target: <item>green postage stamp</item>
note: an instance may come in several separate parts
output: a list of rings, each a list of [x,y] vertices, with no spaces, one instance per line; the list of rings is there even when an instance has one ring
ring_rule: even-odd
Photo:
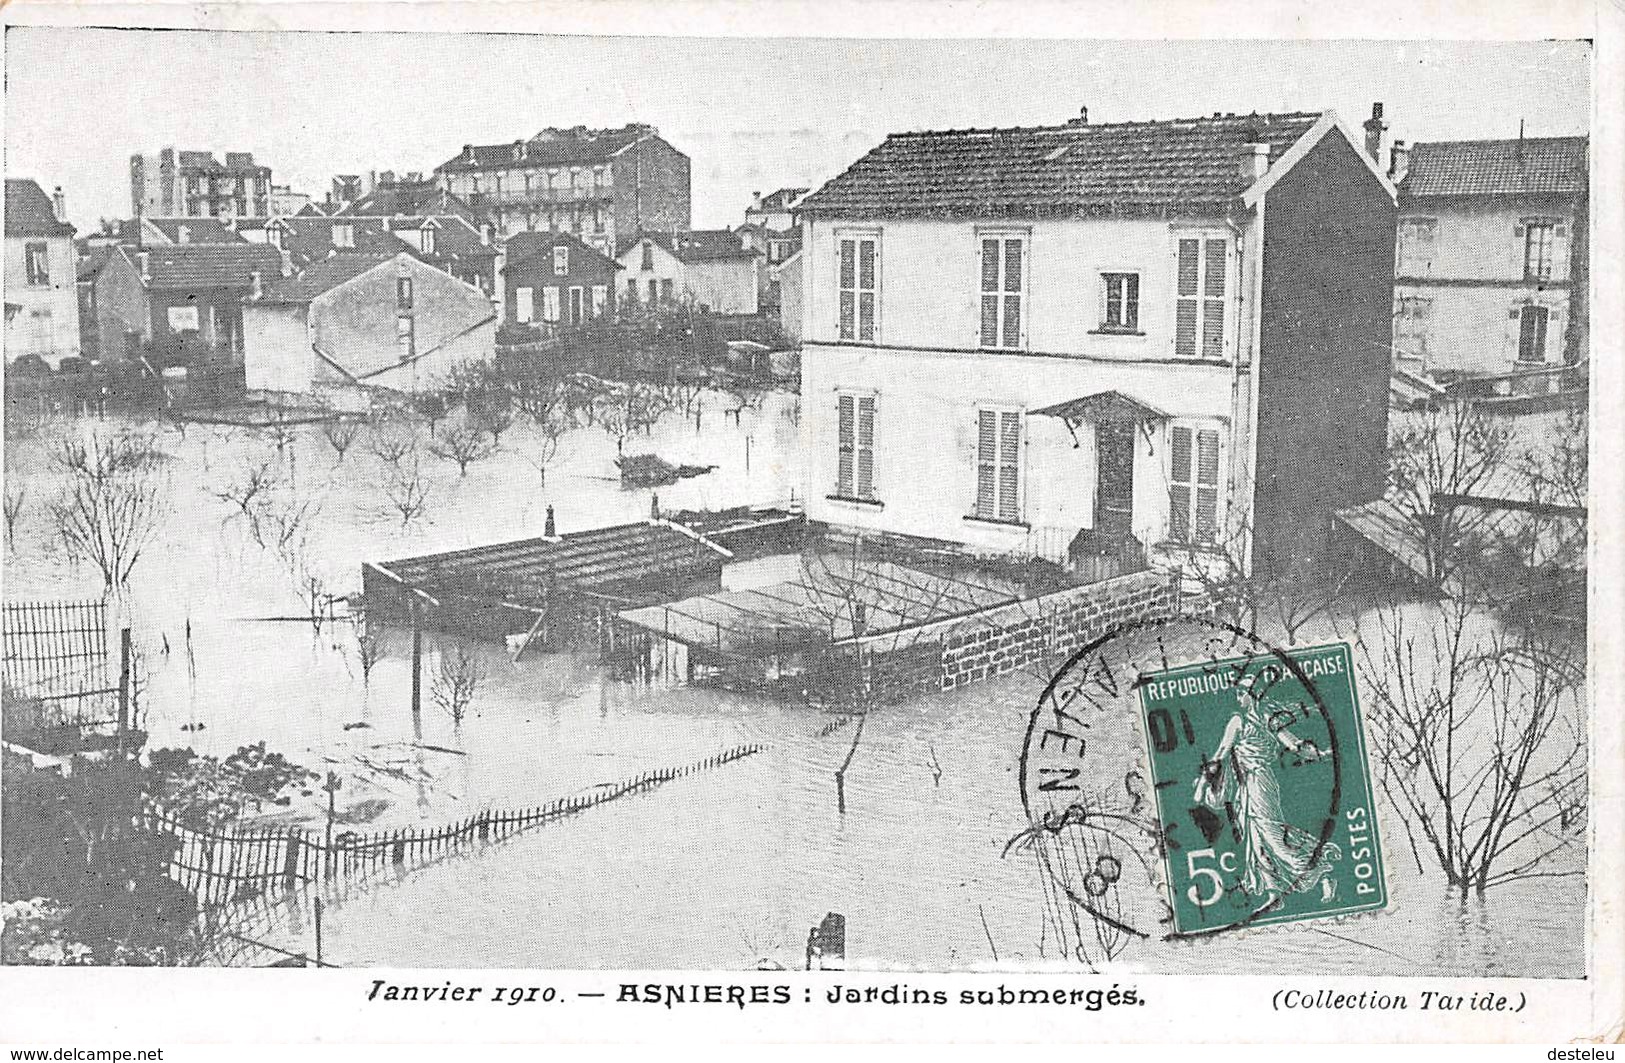
[[[1162,834],[1165,880],[1176,934],[1195,935],[1243,925],[1262,925],[1332,916],[1384,908],[1387,896],[1362,724],[1355,693],[1350,650],[1345,643],[1177,667],[1148,676],[1140,685],[1141,712]]]

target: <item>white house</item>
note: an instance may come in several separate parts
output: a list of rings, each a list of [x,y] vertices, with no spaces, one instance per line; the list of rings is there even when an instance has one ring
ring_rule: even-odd
[[[244,304],[245,375],[247,389],[260,392],[341,394],[371,387],[411,393],[440,385],[456,365],[493,357],[496,310],[488,296],[475,286],[444,273],[403,251],[390,256],[334,255],[262,288]]]
[[[49,198],[34,180],[9,178],[5,182],[5,322],[4,345],[7,363],[29,356],[38,357],[54,370],[64,358],[81,356],[81,348],[73,226],[65,222],[60,188],[55,199]]]
[[[1352,132],[1328,112],[1227,116],[1154,122],[896,134],[802,202],[802,390],[809,518],[831,524],[914,535],[1061,561],[1120,549],[1131,539],[1155,559],[1230,548],[1286,566],[1318,552],[1333,509],[1379,497],[1383,490],[1395,190]]]
[[[616,256],[621,269],[621,301],[648,304],[685,302],[718,314],[754,314],[758,312],[757,251],[747,246],[739,234],[726,230],[707,230],[676,233],[642,232]]]

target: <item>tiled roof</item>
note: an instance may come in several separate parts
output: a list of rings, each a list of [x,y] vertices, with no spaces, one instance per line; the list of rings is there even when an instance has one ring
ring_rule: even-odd
[[[76,264],[76,279],[81,282],[93,280],[100,271],[107,263],[114,252],[114,245],[109,244],[94,248],[79,257]]]
[[[1416,143],[1411,150],[1401,191],[1409,196],[1512,195],[1566,195],[1581,192],[1586,186],[1588,137],[1560,137]]]
[[[413,250],[411,246],[389,231],[383,218],[296,216],[277,219],[277,225],[283,229],[282,246],[299,265],[324,259],[334,252],[379,255],[392,255],[401,251]],[[353,246],[338,247],[333,240],[333,229],[338,225],[348,225],[351,231]]]
[[[804,214],[861,218],[923,216],[988,218],[1109,213],[1146,214],[1209,214],[1223,211],[1251,182],[1241,167],[1246,144],[1267,142],[1272,164],[1322,116],[1314,112],[1217,116],[1202,118],[1104,124],[1073,123],[1052,127],[895,133],[844,172],[801,201],[796,209]]]
[[[484,219],[462,199],[437,186],[431,181],[383,185],[335,213],[340,216],[347,215],[361,216],[426,215],[440,216],[457,215],[475,224]]]
[[[277,249],[268,245],[244,242],[237,244],[179,244],[145,248],[150,276],[149,288],[161,290],[189,290],[211,288],[250,288],[252,272],[259,271],[267,282],[281,275],[281,258]]]
[[[583,127],[544,130],[528,141],[474,146],[443,163],[441,170],[468,170],[499,166],[524,168],[562,164],[602,162],[644,137],[655,134],[654,127],[630,124],[619,129],[590,129]],[[516,157],[515,147],[520,149],[521,157]]]
[[[677,234],[656,232],[640,233],[632,239],[622,253],[647,239],[666,250],[680,261],[690,263],[759,257],[761,252],[744,247],[740,235],[736,231],[724,230],[694,230]]]
[[[275,281],[265,287],[263,297],[256,302],[270,304],[290,304],[307,303],[318,296],[391,259],[394,255],[362,254],[337,254],[309,266],[292,276]]]
[[[775,191],[762,198],[760,209],[764,211],[780,211],[788,209],[799,197],[806,194],[809,190],[804,188],[782,188]]]
[[[236,243],[245,242],[244,238],[217,217],[146,217],[120,221],[120,234],[123,239],[136,240],[142,221],[148,222],[172,243],[181,243],[180,231],[183,227],[187,230],[185,243]]]
[[[561,244],[570,247],[572,254],[584,254],[598,260],[612,269],[622,268],[619,263],[586,244],[574,235],[566,232],[522,231],[508,237],[505,249],[507,260],[504,271],[543,256],[550,256],[553,248]]]
[[[52,202],[36,181],[29,179],[5,179],[5,235],[29,237],[72,236],[75,231],[74,227],[56,218]]]
[[[415,234],[425,221],[432,219],[437,225],[434,241],[434,254],[419,257],[494,258],[498,253],[497,247],[483,243],[479,232],[471,222],[456,214],[435,214],[431,215],[399,215],[381,219],[392,232],[413,234],[407,242],[409,247],[416,238]]]

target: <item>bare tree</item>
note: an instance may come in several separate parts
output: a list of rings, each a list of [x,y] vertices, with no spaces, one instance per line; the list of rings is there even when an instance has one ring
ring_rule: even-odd
[[[265,499],[282,482],[273,457],[257,461],[250,458],[245,460],[236,477],[223,488],[213,492],[215,497],[236,507],[238,512],[228,516],[227,521],[238,516],[246,522],[255,541],[263,546],[262,533],[259,525],[260,511]]]
[[[484,666],[478,654],[460,641],[450,645],[441,645],[436,673],[431,677],[430,692],[432,700],[452,717],[454,724],[460,724],[485,677]]]
[[[335,452],[339,464],[343,463],[346,454],[359,437],[362,425],[360,421],[351,417],[337,416],[322,422],[322,434]]]
[[[52,452],[52,462],[67,473],[67,484],[49,510],[71,560],[93,563],[102,576],[107,594],[125,589],[131,574],[146,549],[158,538],[170,514],[169,482],[163,465],[164,457],[150,436],[124,432],[110,437],[91,432],[82,438],[61,441]]]
[[[370,673],[387,652],[385,632],[381,626],[368,622],[364,612],[352,616],[350,621],[355,637],[355,654],[362,671],[364,687],[370,686]]]
[[[4,491],[3,507],[7,548],[15,550],[15,534],[26,500],[26,487],[20,484],[16,485],[7,484]]]
[[[1587,801],[1586,747],[1580,702],[1584,673],[1569,656],[1501,634],[1467,597],[1431,603],[1392,604],[1378,609],[1358,641],[1358,666],[1367,694],[1380,785],[1399,812],[1420,870],[1424,848],[1462,898],[1513,880],[1583,875],[1583,863],[1566,867],[1552,862],[1563,850],[1584,846],[1580,833]]]
[[[541,483],[545,486],[547,469],[559,455],[563,438],[572,426],[568,411],[556,404],[539,418],[534,418],[535,438],[530,444],[521,448],[519,454],[538,473]]]
[[[404,460],[416,450],[416,437],[408,430],[402,430],[389,420],[378,420],[371,425],[368,442],[368,449],[384,463],[398,469]]]
[[[1482,552],[1485,538],[1493,532],[1497,515],[1491,511],[1456,505],[1455,498],[1491,490],[1507,465],[1511,438],[1507,428],[1467,401],[1457,399],[1433,408],[1406,413],[1391,433],[1389,457],[1389,497],[1402,514],[1425,562],[1425,577],[1434,587],[1442,587],[1466,558]]]
[[[411,461],[396,469],[385,485],[385,494],[391,508],[400,515],[403,528],[426,514],[432,487],[422,470],[415,456]]]
[[[1251,540],[1249,526],[1243,522],[1209,543],[1186,546],[1180,556],[1180,575],[1195,582],[1219,619],[1255,632],[1269,627],[1271,636],[1279,635],[1287,645],[1295,645],[1304,629],[1316,621],[1328,618],[1343,600],[1354,572],[1349,565],[1332,562],[1284,561],[1273,557],[1249,556]]]
[[[466,477],[468,467],[473,463],[488,457],[494,452],[494,445],[486,437],[486,433],[471,424],[463,424],[452,428],[429,444],[429,450],[435,456],[456,463],[460,476]]]

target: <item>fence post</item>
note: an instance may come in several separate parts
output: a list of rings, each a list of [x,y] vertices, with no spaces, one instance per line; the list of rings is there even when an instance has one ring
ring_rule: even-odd
[[[131,639],[131,632],[129,626],[122,626],[120,634],[120,644],[121,660],[118,699],[118,713],[116,751],[121,755],[125,752],[126,735],[130,722]]]

